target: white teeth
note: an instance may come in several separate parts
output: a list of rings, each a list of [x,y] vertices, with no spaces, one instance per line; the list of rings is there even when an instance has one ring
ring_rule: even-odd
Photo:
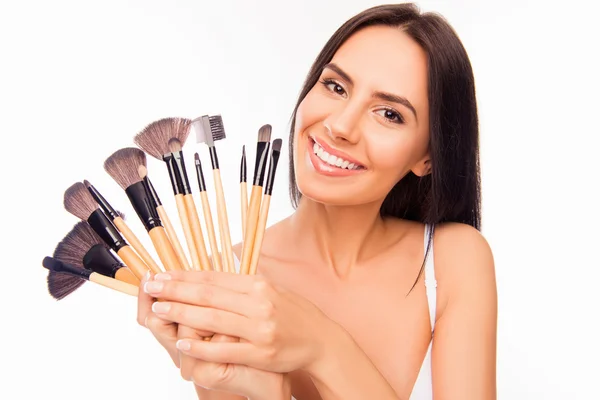
[[[320,146],[315,142],[313,146],[313,152],[323,161],[331,165],[344,169],[346,168],[351,170],[354,169],[358,169],[358,166],[348,161],[328,153]]]

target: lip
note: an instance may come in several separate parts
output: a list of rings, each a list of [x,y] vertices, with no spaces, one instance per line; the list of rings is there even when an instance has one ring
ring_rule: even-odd
[[[327,176],[334,177],[344,177],[353,176],[362,173],[366,171],[366,169],[354,169],[352,170],[345,168],[344,169],[330,165],[331,164],[326,163],[317,156],[312,149],[312,138],[310,138],[306,151],[311,164],[314,168],[317,173]],[[350,158],[346,160],[351,161]],[[343,155],[340,157],[344,157]]]
[[[333,148],[324,142],[313,136],[308,137],[315,142],[324,149],[327,153],[343,159],[362,167],[366,169],[362,163],[351,157],[345,153]]]

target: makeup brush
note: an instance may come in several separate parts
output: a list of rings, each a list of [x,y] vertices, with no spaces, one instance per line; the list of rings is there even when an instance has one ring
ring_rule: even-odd
[[[193,269],[199,270],[204,269],[210,269],[211,264],[206,249],[197,210],[193,199],[182,151],[182,146],[185,142],[189,134],[191,120],[183,118],[164,118],[151,123],[134,137],[134,143],[148,154],[157,159],[165,162],[171,181],[177,206],[185,237],[191,256]]]
[[[88,280],[111,289],[133,296],[137,296],[139,290],[137,286],[117,280],[77,266],[61,262],[51,257],[44,257],[42,265],[50,271],[47,279],[49,294],[57,300],[61,300],[73,292],[77,287],[81,286],[81,284],[73,289],[73,286],[67,286],[61,283],[69,276],[77,277],[83,281]]]
[[[270,203],[276,171],[282,144],[282,139],[277,139],[273,140],[271,154],[267,177],[264,187],[264,194],[261,205],[259,218],[252,250],[249,273],[252,274],[256,274],[263,239],[266,228],[267,221]]]
[[[207,193],[201,162],[198,153],[195,153],[194,156],[198,183],[204,218],[207,228],[207,232],[211,249],[212,259],[215,271],[222,272],[223,268],[220,255],[219,254],[219,249],[217,244],[213,221],[209,203]]]
[[[234,272],[234,266],[233,253],[226,205],[220,170],[219,161],[215,145],[215,141],[224,139],[226,136],[222,118],[220,115],[210,116],[205,115],[194,120],[192,124],[196,131],[196,138],[198,143],[204,143],[208,146],[213,172],[213,179],[216,193],[218,220],[222,244],[223,262],[225,266],[225,271],[230,272]]]
[[[77,182],[71,186],[65,191],[63,202],[65,208],[68,212],[82,220],[87,221],[92,228],[109,247],[114,251],[137,278],[141,280],[149,268],[128,244],[114,225],[102,211],[83,183]]]
[[[240,273],[247,274],[250,272],[250,265],[259,215],[262,196],[262,189],[269,151],[271,134],[272,129],[271,125],[267,124],[259,128],[252,190],[248,210],[245,237],[242,250],[242,259],[240,265]]]
[[[139,176],[145,181],[149,190],[160,218],[164,224],[168,236],[178,257],[180,264],[186,271],[191,269],[186,255],[179,240],[175,230],[165,209],[152,183],[147,175],[147,170],[146,166],[140,165],[138,169]]]
[[[146,158],[144,152],[137,148],[124,148],[116,151],[104,161],[104,167],[105,170],[124,190],[138,216],[142,222],[151,239],[155,249],[166,270],[179,270],[183,269],[167,235],[157,211],[149,189],[143,179],[139,174],[139,166],[145,166],[146,162]]]
[[[57,245],[52,256],[59,261],[77,266],[82,267],[105,276],[111,277],[121,281],[136,285],[140,285],[140,280],[112,253],[108,247],[90,226],[86,221],[79,221],[74,226]]]
[[[242,147],[242,154],[240,168],[240,196],[242,223],[242,240],[246,239],[245,238],[245,234],[247,219],[248,202],[247,183],[247,168],[246,161],[245,144]]]
[[[150,269],[155,273],[160,273],[162,270],[149,253],[135,234],[124,221],[124,219],[119,216],[111,205],[95,187],[88,181],[83,180],[84,184],[93,198],[104,213],[112,222],[131,245],[131,247],[135,250]]]

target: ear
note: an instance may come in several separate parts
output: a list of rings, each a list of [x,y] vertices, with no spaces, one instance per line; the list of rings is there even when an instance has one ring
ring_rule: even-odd
[[[411,170],[414,174],[420,177],[421,177],[425,176],[431,173],[431,160],[429,154],[426,154],[422,159],[415,164]]]

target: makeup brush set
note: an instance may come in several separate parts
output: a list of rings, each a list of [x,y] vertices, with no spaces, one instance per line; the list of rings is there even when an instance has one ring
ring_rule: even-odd
[[[136,146],[118,149],[104,161],[104,169],[121,188],[142,223],[158,257],[154,259],[135,232],[126,223],[124,215],[89,181],[77,182],[65,190],[63,203],[66,210],[80,220],[57,245],[52,256],[44,258],[42,265],[49,270],[47,279],[49,294],[57,300],[65,298],[88,280],[111,289],[134,296],[138,295],[140,281],[148,271],[155,273],[173,270],[211,270],[226,273],[256,274],[263,237],[266,226],[275,175],[283,140],[277,138],[271,143],[271,126],[267,124],[259,128],[253,180],[249,199],[245,146],[242,146],[242,157],[240,165],[240,201],[243,235],[242,253],[238,272],[235,264],[216,142],[226,138],[222,116],[204,116],[192,120],[184,118],[165,118],[152,122],[134,137],[133,141]],[[198,212],[184,158],[184,144],[193,131],[198,143],[206,143],[211,163],[216,203],[217,234],[208,196],[210,191],[205,182],[204,173],[199,153],[193,154],[202,213]],[[148,175],[147,155],[164,162],[170,181],[175,201],[178,218],[183,234],[183,240],[179,240],[172,221]],[[189,260],[184,249],[184,245],[188,248]],[[206,229],[202,230],[201,215]]]

